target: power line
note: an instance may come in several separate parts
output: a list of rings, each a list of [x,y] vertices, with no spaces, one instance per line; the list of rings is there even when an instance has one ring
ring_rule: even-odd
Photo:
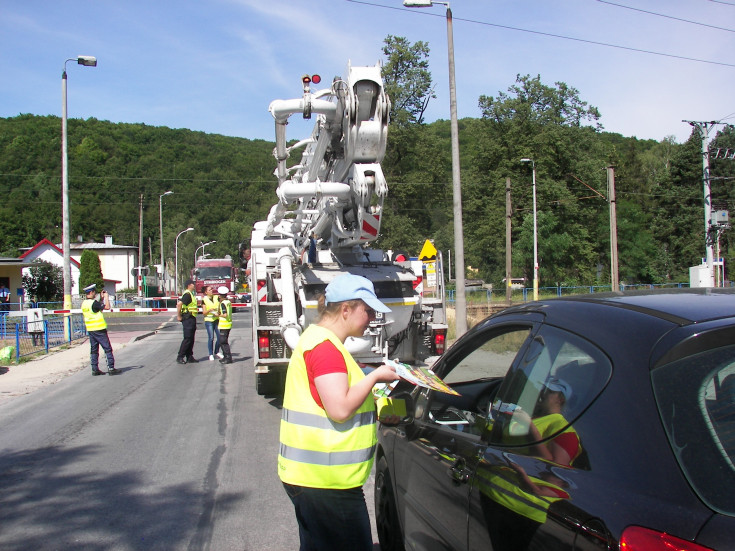
[[[735,32],[735,30],[731,29],[694,21],[686,19],[650,11],[619,4],[605,0],[597,0],[598,2],[630,10],[648,14],[692,24],[730,32]]]
[[[702,59],[655,51],[609,43],[574,37],[511,26],[464,18],[453,16],[453,21],[460,21],[498,28],[572,41],[606,47],[671,58],[702,63],[731,67],[735,67],[735,64]],[[445,15],[426,12],[420,12],[413,10],[379,4],[362,0],[347,0],[348,2],[382,8],[404,11],[409,11],[413,13],[417,16],[427,16],[438,17],[444,19]]]

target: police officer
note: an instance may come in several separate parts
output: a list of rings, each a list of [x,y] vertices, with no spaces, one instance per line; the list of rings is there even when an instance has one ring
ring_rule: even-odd
[[[183,333],[183,339],[180,346],[176,361],[180,364],[193,363],[199,362],[193,355],[193,348],[196,329],[198,309],[197,300],[195,292],[195,284],[193,280],[189,279],[185,283],[186,288],[177,304],[177,318],[182,323]]]
[[[228,341],[230,332],[232,325],[232,304],[227,295],[229,289],[225,286],[219,286],[218,291],[220,296],[219,305],[219,331],[220,337],[219,344],[224,357],[220,359],[220,363],[229,364],[233,362],[230,346]]]
[[[107,326],[103,314],[103,309],[110,309],[109,296],[106,290],[101,291],[101,301],[96,300],[96,284],[91,284],[83,289],[86,294],[86,298],[82,304],[82,311],[89,338],[90,346],[90,357],[93,376],[105,374],[98,369],[99,349],[101,345],[106,355],[107,365],[107,374],[112,375],[120,373],[120,371],[114,367],[114,358],[112,349],[107,331]]]

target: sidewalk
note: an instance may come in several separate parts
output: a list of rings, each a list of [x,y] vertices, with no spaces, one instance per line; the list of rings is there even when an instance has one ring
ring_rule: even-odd
[[[85,337],[63,346],[52,349],[46,354],[19,364],[12,364],[8,366],[0,366],[0,403],[17,396],[28,394],[44,386],[54,384],[67,376],[84,369],[90,369],[89,358],[89,339]],[[117,352],[126,346],[156,333],[156,331],[116,331],[108,333],[114,351]],[[102,358],[104,353],[100,350]]]

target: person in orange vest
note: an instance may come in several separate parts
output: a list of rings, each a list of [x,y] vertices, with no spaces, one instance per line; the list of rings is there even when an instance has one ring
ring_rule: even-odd
[[[103,309],[110,309],[109,296],[106,290],[102,290],[101,295],[101,301],[96,299],[96,284],[91,284],[83,289],[86,294],[86,298],[82,304],[82,312],[90,343],[90,358],[93,376],[105,374],[98,369],[99,351],[100,345],[105,352],[107,363],[107,374],[112,375],[120,373],[120,371],[114,367],[115,362],[111,345],[107,331],[107,325],[103,315]]]

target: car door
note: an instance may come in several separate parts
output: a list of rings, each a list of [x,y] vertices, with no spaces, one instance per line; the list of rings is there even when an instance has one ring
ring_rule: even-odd
[[[414,423],[399,429],[394,450],[394,464],[396,471],[396,494],[403,523],[406,547],[411,549],[458,550],[467,549],[468,509],[472,475],[487,443],[481,436],[488,431],[487,409],[504,376],[529,340],[533,324],[500,325],[489,330],[477,330],[467,334],[435,367],[436,373],[458,392],[459,396],[423,389],[416,396]]]
[[[473,464],[475,469],[470,499],[468,548],[472,550],[517,551],[536,550],[607,549],[606,531],[589,515],[576,508],[574,503],[575,479],[577,473],[589,469],[583,439],[574,429],[575,422],[602,391],[612,375],[612,365],[608,357],[590,342],[570,332],[547,325],[541,325],[506,376],[491,403],[487,430],[480,437],[487,445]]]

